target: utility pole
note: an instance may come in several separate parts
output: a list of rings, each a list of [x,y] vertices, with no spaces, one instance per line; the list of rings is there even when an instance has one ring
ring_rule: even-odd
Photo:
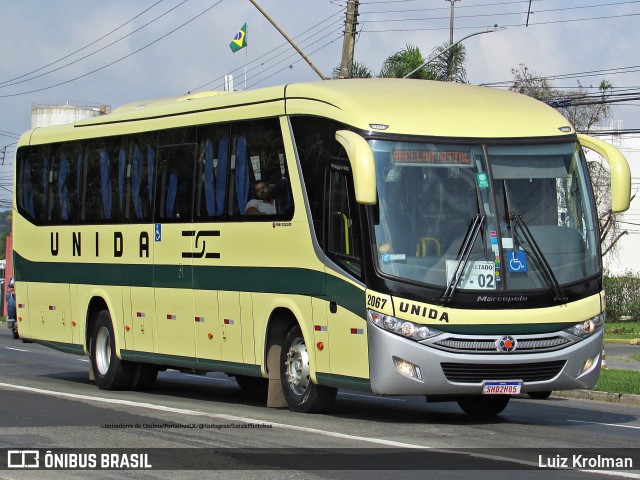
[[[260,12],[278,31],[310,66],[322,80],[327,79],[318,69],[312,62],[293,41],[276,23],[257,3],[255,0],[249,0]]]
[[[450,39],[449,44],[452,45],[453,43],[454,20],[454,6],[455,2],[460,0],[445,0],[446,2],[450,2],[451,6],[450,23]]]
[[[352,74],[354,55],[355,39],[357,28],[357,23],[359,0],[348,0],[347,5],[347,12],[345,21],[345,25],[343,45],[342,55],[339,76],[340,79],[347,78],[351,78]]]
[[[455,2],[460,0],[444,0],[450,2],[451,6],[450,23],[450,35],[449,48],[452,48],[454,44],[453,40],[454,28],[454,6]],[[451,67],[452,66],[448,65],[449,74],[448,75],[447,81],[452,82],[452,74]],[[448,64],[451,63],[452,56],[453,52],[449,53],[449,60]]]

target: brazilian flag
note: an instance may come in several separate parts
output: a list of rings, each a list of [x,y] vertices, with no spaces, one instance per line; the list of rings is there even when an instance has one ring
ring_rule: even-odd
[[[233,53],[234,53],[243,48],[247,46],[247,23],[245,23],[235,36],[229,45]]]

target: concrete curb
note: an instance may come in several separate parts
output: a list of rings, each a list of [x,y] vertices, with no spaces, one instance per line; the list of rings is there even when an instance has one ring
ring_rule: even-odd
[[[640,345],[640,338],[635,338],[631,339],[606,339],[604,343],[605,347],[605,349],[607,344],[623,344],[636,345]]]
[[[556,397],[596,401],[613,403],[631,406],[635,406],[640,407],[640,395],[613,393],[589,390],[570,390],[566,391],[553,391],[552,396]]]

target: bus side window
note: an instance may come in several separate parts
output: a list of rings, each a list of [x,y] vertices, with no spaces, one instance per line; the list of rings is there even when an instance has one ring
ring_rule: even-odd
[[[193,198],[193,170],[195,158],[195,145],[180,145],[176,146],[164,147],[159,148],[159,161],[157,175],[157,188],[155,208],[155,214],[156,220],[187,222],[191,222],[191,217]]]
[[[22,147],[18,153],[18,179],[17,184],[18,188],[17,197],[18,205],[27,216],[36,224],[43,224],[46,220],[47,193],[49,170],[49,146],[37,146],[35,147]]]
[[[51,162],[52,172],[49,176],[50,180],[49,189],[49,202],[47,219],[49,223],[58,223],[62,224],[71,223],[75,223],[77,214],[78,198],[78,173],[80,144],[76,143],[61,144],[54,148]]]
[[[229,184],[229,211],[232,216],[244,217],[247,211],[247,207],[250,201],[259,201],[268,203],[273,207],[264,209],[265,215],[250,215],[246,217],[258,220],[272,221],[274,215],[281,219],[291,219],[293,212],[293,203],[280,125],[277,119],[266,119],[240,123],[232,125],[233,143],[230,174],[231,178]],[[269,197],[265,199],[257,199],[255,186],[263,181],[269,186]]]
[[[155,136],[147,135],[141,135],[135,137],[132,142],[131,151],[130,176],[130,193],[131,201],[127,201],[128,205],[127,214],[130,221],[138,222],[151,220],[152,216],[154,174],[156,161],[157,141]]]
[[[198,131],[198,150],[196,176],[195,203],[194,220],[204,221],[214,219],[220,219],[224,213],[226,187],[229,163],[229,125],[224,126],[204,127]]]

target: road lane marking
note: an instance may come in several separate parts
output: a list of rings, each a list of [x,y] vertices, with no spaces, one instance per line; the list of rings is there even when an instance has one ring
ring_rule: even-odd
[[[25,352],[29,352],[31,351],[26,349],[22,349],[11,347],[5,347],[6,349],[16,351]]]
[[[595,422],[586,421],[574,420],[566,420],[569,422],[578,423],[589,424],[607,426],[617,427],[621,428],[640,429],[640,426],[625,425]]]
[[[129,406],[171,413],[194,416],[200,416],[236,422],[270,425],[274,427],[337,438],[393,447],[424,450],[460,455],[466,455],[471,457],[538,467],[538,463],[494,455],[480,454],[472,452],[463,452],[453,449],[446,449],[370,437],[365,437],[309,427],[267,421],[232,415],[208,413],[189,409],[184,409],[142,402],[137,402],[121,399],[112,399],[87,395],[68,393],[0,382],[0,388],[12,389],[53,396],[104,403]],[[572,471],[630,478],[640,479],[640,475],[627,472],[588,470],[576,470]]]

